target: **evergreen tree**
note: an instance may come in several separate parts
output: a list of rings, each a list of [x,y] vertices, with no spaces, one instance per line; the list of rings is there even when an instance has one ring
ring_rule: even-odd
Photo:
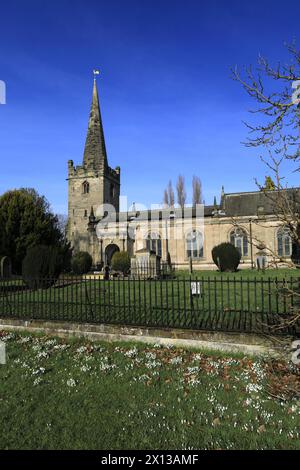
[[[49,203],[44,197],[39,195],[34,189],[23,189],[7,191],[0,198],[0,255],[11,257],[14,272],[21,273],[22,262],[25,257],[28,248],[41,244],[51,246],[64,247],[65,243],[64,238],[60,230],[57,217],[51,212]]]
[[[271,191],[275,190],[275,184],[271,177],[272,176],[266,176],[265,179],[264,188],[263,186],[262,190],[266,190]]]

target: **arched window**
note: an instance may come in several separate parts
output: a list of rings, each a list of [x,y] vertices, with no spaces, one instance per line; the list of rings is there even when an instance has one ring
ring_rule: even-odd
[[[187,234],[186,239],[186,248],[187,258],[191,258],[195,259],[204,257],[203,256],[203,235],[199,231],[193,230]]]
[[[82,183],[83,193],[84,194],[88,194],[89,192],[89,183],[87,181],[84,181],[83,185]]]
[[[281,227],[277,232],[277,252],[278,256],[282,257],[286,257],[291,256],[292,252],[292,240],[289,229],[286,227]]]
[[[232,230],[230,234],[230,242],[237,248],[241,255],[245,257],[248,256],[248,239],[246,231],[240,228],[235,228],[237,229]]]
[[[150,233],[147,235],[146,242],[146,246],[147,250],[154,252],[159,256],[161,257],[162,255],[162,244],[160,236],[158,233]]]

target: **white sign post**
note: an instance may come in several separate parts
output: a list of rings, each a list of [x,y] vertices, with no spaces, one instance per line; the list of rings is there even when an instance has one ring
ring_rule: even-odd
[[[198,281],[192,281],[191,284],[191,294],[192,296],[197,295],[201,296],[201,283]]]

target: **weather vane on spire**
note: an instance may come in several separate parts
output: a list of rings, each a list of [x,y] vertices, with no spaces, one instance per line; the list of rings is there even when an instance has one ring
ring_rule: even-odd
[[[94,77],[95,79],[97,74],[98,76],[100,73],[99,69],[94,69],[93,71]]]

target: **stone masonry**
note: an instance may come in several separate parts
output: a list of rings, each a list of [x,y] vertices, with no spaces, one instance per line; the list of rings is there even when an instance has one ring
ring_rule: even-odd
[[[112,204],[118,212],[119,210],[120,182],[120,168],[113,169],[108,166],[108,162],[99,102],[96,79],[94,79],[92,102],[82,165],[75,166],[72,160],[68,160],[68,238],[71,242],[75,250],[79,250],[90,251],[90,238],[87,228],[90,214],[94,212],[99,216],[99,208],[104,204]]]

